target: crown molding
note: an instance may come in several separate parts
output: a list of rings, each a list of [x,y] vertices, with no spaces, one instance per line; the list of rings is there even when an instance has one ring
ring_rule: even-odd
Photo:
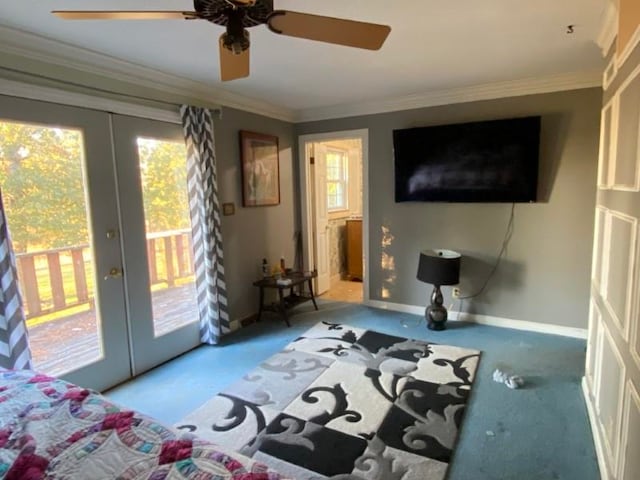
[[[223,89],[121,60],[114,57],[47,38],[0,24],[0,52],[66,68],[78,70],[113,80],[133,84],[165,93],[172,96],[192,98],[206,103],[229,107],[289,122],[294,121],[294,111],[259,100],[230,92]]]
[[[618,69],[621,68],[626,61],[631,55],[633,51],[637,48],[640,43],[640,24],[634,32],[634,33],[627,43],[627,44],[623,51],[619,53],[616,62]]]
[[[602,71],[595,72],[573,73],[556,75],[547,77],[498,82],[474,86],[440,90],[436,90],[424,93],[366,102],[301,110],[296,112],[295,122],[305,122],[375,114],[453,104],[520,96],[572,90],[602,86]]]
[[[55,88],[29,84],[22,82],[0,78],[0,95],[4,95],[43,101],[97,110],[150,119],[171,123],[181,124],[181,118],[177,106],[173,109],[167,108],[159,108],[133,104],[128,102],[75,92],[71,92]]]
[[[164,93],[171,97],[187,98],[206,103],[233,108],[289,122],[305,122],[374,114],[443,105],[594,87],[602,85],[602,72],[571,73],[545,77],[499,82],[460,88],[437,90],[423,93],[364,102],[306,109],[295,111],[198,82],[162,72],[96,52],[50,39],[0,24],[0,52],[33,60],[38,62],[89,73],[111,80],[132,84]]]
[[[617,35],[618,27],[618,10],[616,5],[613,1],[608,1],[603,16],[599,34],[596,41],[602,52],[603,57],[606,57],[610,50]]]

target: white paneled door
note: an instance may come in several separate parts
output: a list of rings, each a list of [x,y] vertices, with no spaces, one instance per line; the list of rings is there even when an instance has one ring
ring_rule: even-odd
[[[640,57],[640,46],[635,44],[635,55],[629,55],[625,63],[618,65],[615,57],[612,61],[617,67],[607,72],[601,130],[601,144],[595,224],[590,321],[584,389],[596,445],[602,478],[614,480],[634,480],[640,478],[640,398],[638,394],[640,387],[640,229],[640,67],[636,60]]]
[[[86,387],[103,390],[193,348],[199,344],[186,177],[186,154],[181,126],[132,118],[101,112],[29,100],[0,96],[0,185],[17,260],[19,280],[27,317],[27,326],[36,369],[44,373],[59,376]]]
[[[315,234],[314,238],[316,247],[316,267],[318,273],[316,287],[316,294],[320,295],[329,289],[331,277],[329,251],[329,221],[327,199],[327,149],[325,145],[321,143],[314,143],[313,147],[315,194],[315,223],[314,230]]]

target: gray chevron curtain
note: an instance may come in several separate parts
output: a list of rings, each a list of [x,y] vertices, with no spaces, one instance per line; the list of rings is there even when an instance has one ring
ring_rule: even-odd
[[[217,193],[217,179],[215,149],[212,114],[208,109],[185,105],[180,108],[187,150],[188,185],[194,256],[194,266],[200,322],[200,335],[202,343],[217,344],[221,337],[230,332],[230,323],[228,314],[220,221],[220,209]]]
[[[12,248],[2,200],[2,195],[0,191],[0,366],[9,369],[31,369],[31,354],[29,348],[26,324],[22,301],[18,286],[17,271],[15,258]]]

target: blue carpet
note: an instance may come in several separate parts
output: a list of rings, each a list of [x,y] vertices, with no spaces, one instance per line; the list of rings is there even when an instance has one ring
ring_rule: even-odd
[[[584,372],[585,342],[577,339],[450,321],[448,331],[430,332],[418,316],[341,303],[323,303],[317,313],[308,305],[299,306],[289,329],[277,317],[268,316],[260,323],[241,330],[225,338],[222,346],[200,347],[106,393],[112,400],[150,415],[170,426],[285,346],[318,321],[338,322],[396,335],[475,349],[483,351],[472,394],[448,476],[449,480],[542,479],[546,480],[569,479],[591,480],[600,478],[594,447],[580,384]],[[492,373],[498,367],[525,377],[526,387],[519,390],[511,390],[491,380]]]

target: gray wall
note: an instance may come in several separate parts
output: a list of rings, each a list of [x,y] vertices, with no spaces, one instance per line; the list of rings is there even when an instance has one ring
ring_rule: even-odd
[[[284,255],[288,264],[293,263],[294,249],[293,235],[300,218],[295,135],[365,128],[369,128],[370,253],[370,298],[408,305],[424,305],[430,287],[415,280],[418,251],[431,246],[458,249],[464,253],[462,287],[464,293],[473,292],[484,280],[499,251],[509,213],[509,205],[483,204],[396,204],[393,200],[393,163],[391,130],[398,128],[538,114],[543,114],[540,196],[542,201],[534,205],[519,204],[516,208],[516,228],[506,259],[484,295],[464,305],[466,310],[488,315],[586,328],[597,152],[601,90],[585,90],[471,103],[301,124],[294,126],[288,123],[228,108],[215,126],[218,157],[220,201],[236,203],[236,215],[222,218],[230,317],[234,321],[256,313],[257,291],[251,284],[258,273],[260,260],[265,257],[274,262]],[[240,129],[278,135],[280,143],[280,171],[281,203],[277,207],[242,208],[238,133]],[[166,94],[103,78],[88,78],[88,74],[37,62],[2,57],[3,64],[55,78],[74,78],[78,83],[180,103],[191,101],[188,94],[167,98]],[[393,236],[392,245],[382,248],[383,227]],[[382,270],[381,263],[392,258],[390,270]],[[30,79],[35,83],[49,84],[43,80]]]
[[[296,126],[296,135],[369,128],[369,239],[370,255],[368,266],[371,299],[409,305],[425,305],[431,287],[416,280],[417,260],[421,249],[432,247],[454,249],[463,253],[461,286],[463,295],[474,293],[486,279],[501,247],[511,208],[508,204],[395,203],[392,143],[392,129],[542,114],[539,195],[537,204],[517,204],[515,210],[515,229],[507,254],[484,294],[464,303],[464,310],[474,313],[513,319],[583,328],[587,327],[597,164],[602,93],[599,88],[519,97],[300,124]],[[383,246],[383,232],[386,228],[392,239],[389,246]],[[445,289],[445,305],[451,304],[450,289]]]
[[[276,264],[283,255],[288,266],[293,265],[295,248],[293,237],[296,229],[297,205],[297,193],[293,175],[293,125],[288,123],[225,107],[221,119],[214,121],[218,175],[219,199],[221,203],[235,202],[235,216],[222,216],[222,230],[229,309],[231,320],[243,319],[257,313],[258,301],[258,289],[251,284],[259,277],[262,259],[266,257],[270,264]],[[242,208],[241,171],[238,132],[244,130],[279,136],[280,204],[276,206]]]

